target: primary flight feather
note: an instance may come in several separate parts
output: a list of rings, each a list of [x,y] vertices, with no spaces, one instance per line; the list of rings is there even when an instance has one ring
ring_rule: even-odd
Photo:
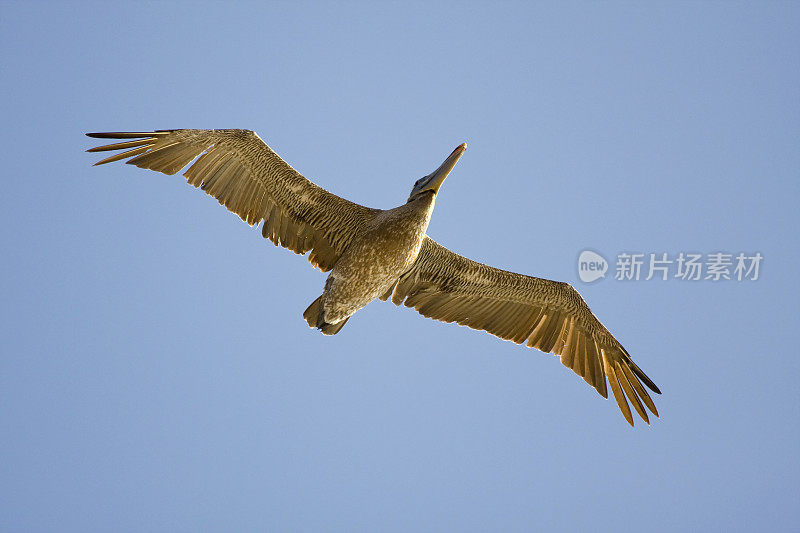
[[[91,148],[88,152],[123,151],[99,161],[96,165],[127,159],[126,163],[172,175],[189,166],[184,175],[190,184],[208,193],[250,225],[262,223],[262,236],[301,255],[310,252],[309,261],[324,272],[330,271],[323,292],[303,313],[308,324],[329,335],[337,333],[354,313],[376,298],[413,308],[426,317],[467,326],[553,354],[607,399],[607,382],[625,418],[633,426],[633,419],[628,400],[642,419],[649,424],[647,410],[658,417],[657,409],[643,384],[656,393],[661,393],[569,284],[503,271],[454,254],[425,235],[439,188],[466,149],[466,143],[457,147],[437,170],[415,182],[407,202],[390,210],[371,209],[338,197],[309,181],[284,161],[250,130],[199,130],[185,129],[148,132],[88,133],[88,137],[122,140],[113,144]]]

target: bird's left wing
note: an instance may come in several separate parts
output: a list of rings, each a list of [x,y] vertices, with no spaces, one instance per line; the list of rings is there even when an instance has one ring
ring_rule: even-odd
[[[203,190],[252,226],[264,220],[262,231],[263,236],[300,254],[310,251],[309,261],[323,271],[330,270],[340,255],[371,216],[378,211],[345,200],[312,183],[283,160],[250,130],[201,130],[183,129],[145,132],[88,133],[88,137],[124,140],[113,144],[91,148],[89,152],[126,150],[99,161],[97,165],[125,159],[130,164],[172,175],[192,163],[184,174],[190,184]]]
[[[642,382],[655,392],[661,393],[657,387],[631,359],[627,352],[594,315],[576,290],[568,284],[504,271],[473,261],[454,253],[426,236],[419,255],[412,267],[382,299],[386,300],[391,295],[393,303],[413,308],[426,317],[486,331],[501,338],[561,356],[561,361],[607,398],[606,379],[625,418],[633,426],[633,420],[626,396],[644,421],[650,423],[644,405],[658,417],[655,405],[643,386]]]

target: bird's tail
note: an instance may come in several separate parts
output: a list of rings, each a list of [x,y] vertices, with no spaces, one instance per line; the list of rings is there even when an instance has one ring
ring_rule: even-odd
[[[334,335],[339,332],[349,319],[349,317],[334,324],[331,324],[324,321],[324,313],[323,304],[324,294],[319,297],[304,311],[303,316],[310,327],[320,329],[324,335]]]

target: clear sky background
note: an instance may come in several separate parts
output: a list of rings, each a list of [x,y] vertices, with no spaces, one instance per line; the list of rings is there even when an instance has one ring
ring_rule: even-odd
[[[800,522],[800,378],[798,201],[800,197],[800,8],[797,3],[454,3],[428,4],[332,3],[49,3],[4,1],[0,6],[3,171],[0,400],[0,530],[5,531],[749,531],[788,531]],[[252,128],[295,168],[325,188],[362,204],[386,209],[404,202],[414,180],[436,168],[455,146],[466,140],[468,150],[441,191],[428,234],[455,251],[501,268],[571,282],[661,389],[659,420],[630,429],[612,400],[605,401],[555,358],[463,327],[432,322],[410,310],[377,301],[358,313],[335,338],[308,329],[300,314],[321,292],[325,276],[299,257],[272,244],[184,180],[119,164],[95,168],[85,132],[182,128]],[[575,258],[586,247],[613,258],[619,252],[760,252],[765,258],[756,282],[579,282]]]

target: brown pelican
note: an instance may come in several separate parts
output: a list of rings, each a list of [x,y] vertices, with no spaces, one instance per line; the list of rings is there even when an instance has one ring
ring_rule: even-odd
[[[347,201],[315,185],[286,163],[251,130],[180,130],[146,132],[88,133],[88,137],[124,140],[113,144],[91,148],[89,152],[127,150],[99,161],[96,165],[127,159],[130,164],[171,175],[190,165],[184,174],[188,183],[205,191],[252,226],[263,221],[262,236],[299,254],[310,252],[309,261],[323,272],[330,271],[322,294],[303,312],[307,323],[328,335],[336,334],[354,313],[376,298],[413,308],[426,317],[467,326],[555,355],[607,399],[606,379],[625,418],[633,426],[633,419],[626,396],[642,419],[650,424],[645,406],[658,417],[657,409],[642,383],[656,393],[661,393],[569,284],[504,271],[468,259],[446,249],[425,234],[440,187],[466,149],[466,144],[459,145],[435,171],[416,181],[405,204],[390,210],[373,209]]]

